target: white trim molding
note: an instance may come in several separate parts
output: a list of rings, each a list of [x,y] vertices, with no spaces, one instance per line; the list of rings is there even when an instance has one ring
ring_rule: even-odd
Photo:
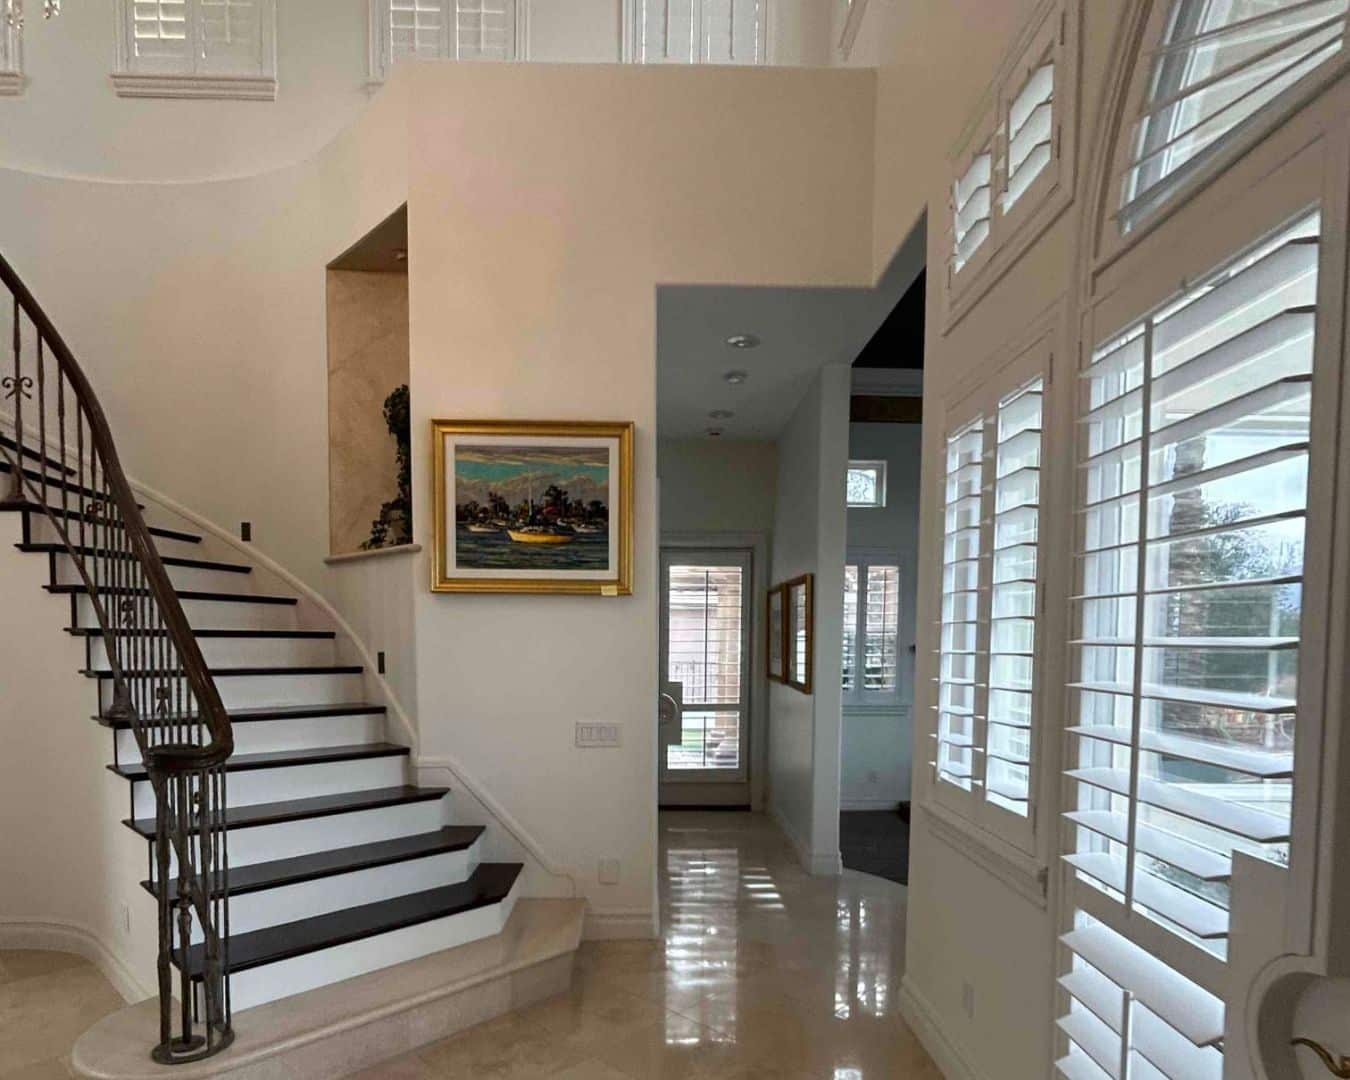
[[[21,96],[26,85],[26,79],[20,72],[2,71],[0,75],[0,96]]]
[[[209,76],[185,74],[138,74],[115,72],[109,77],[118,96],[138,98],[240,100],[273,101],[277,98],[278,83],[276,77],[232,76]]]
[[[138,980],[129,967],[99,940],[88,928],[74,923],[2,918],[0,922],[0,949],[24,949],[61,952],[80,956],[94,964],[128,1005],[154,997],[154,990]]]
[[[813,876],[830,877],[840,876],[844,871],[840,851],[815,852],[800,837],[777,806],[770,801],[769,814],[793,848],[799,862],[806,871]]]
[[[159,55],[141,55],[138,46],[140,32],[134,11],[134,0],[115,0],[116,28],[115,64],[110,79],[117,96],[145,98],[244,100],[272,101],[277,97],[276,0],[254,0],[257,23],[249,28],[256,33],[244,40],[248,55],[218,56],[225,49],[239,49],[239,43],[229,38],[233,28],[227,23],[225,39],[208,35],[198,0],[186,0],[182,33],[147,39],[160,42]]]
[[[906,974],[902,979],[898,1003],[900,1014],[922,1044],[947,1080],[984,1080],[973,1068],[957,1046],[942,1029],[936,1011]]]
[[[385,557],[416,554],[422,552],[422,545],[414,543],[408,543],[387,547],[327,556],[323,561],[330,566],[337,566],[366,561]]]
[[[932,802],[914,803],[914,809],[922,812],[932,835],[1005,883],[1021,896],[1041,909],[1048,906],[1048,868],[1013,845],[938,804]]]
[[[659,937],[657,913],[651,908],[617,909],[596,909],[588,906],[583,926],[582,939],[590,941],[617,940],[650,940]]]

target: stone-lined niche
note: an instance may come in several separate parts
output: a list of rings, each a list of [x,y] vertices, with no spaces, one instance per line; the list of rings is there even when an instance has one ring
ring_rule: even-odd
[[[327,267],[327,316],[329,427],[330,547],[333,556],[412,543],[412,528],[405,442],[401,462],[398,439],[391,431],[389,420],[406,425],[409,370],[409,321],[407,261],[407,217],[405,205],[370,232]]]

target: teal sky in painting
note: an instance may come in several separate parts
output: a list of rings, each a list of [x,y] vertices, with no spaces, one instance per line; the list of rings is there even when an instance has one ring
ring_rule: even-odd
[[[609,471],[609,454],[606,448],[571,447],[555,448],[494,446],[468,446],[461,444],[455,447],[456,474],[464,480],[485,483],[504,482],[527,473],[535,475],[546,483],[557,478],[582,477],[599,486],[607,486]]]

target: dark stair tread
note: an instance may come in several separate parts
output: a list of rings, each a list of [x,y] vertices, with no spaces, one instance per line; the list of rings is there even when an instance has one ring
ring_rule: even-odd
[[[261,863],[231,867],[227,874],[213,874],[212,893],[218,895],[227,881],[231,897],[255,892],[467,849],[484,833],[484,826],[448,826],[436,831]],[[177,878],[169,881],[168,893],[171,901],[178,899]],[[158,897],[158,886],[152,881],[141,881],[142,887]]]
[[[244,593],[224,593],[194,590],[174,590],[180,600],[249,603],[268,605],[298,605],[298,598],[272,595]],[[110,587],[100,587],[97,591],[99,595],[120,596],[148,596],[150,591],[140,588]],[[61,584],[43,586],[48,592],[60,595],[83,594],[89,592],[83,584]]]
[[[213,678],[232,677],[277,676],[291,676],[325,674],[360,674],[364,669],[358,665],[305,665],[301,666],[259,666],[212,668],[208,671]],[[181,667],[160,669],[130,669],[123,671],[124,675],[133,678],[159,675],[178,676],[183,674]],[[109,680],[116,676],[112,670],[81,669],[80,673],[90,678]]]
[[[388,712],[386,706],[367,703],[348,703],[331,705],[262,707],[249,709],[226,710],[232,724],[297,719],[330,718],[358,715],[382,715]],[[131,724],[126,720],[109,721],[106,717],[94,716],[94,720],[115,730],[130,730]],[[195,715],[190,716],[177,715],[166,718],[164,722],[170,725],[198,719]]]
[[[248,565],[196,559],[174,556],[160,555],[161,562],[166,566],[210,570],[238,574],[250,574],[254,568]],[[131,553],[117,550],[97,549],[86,546],[75,546],[74,553],[87,558],[114,559],[120,561],[130,561],[134,558]],[[16,545],[21,551],[35,553],[69,554],[65,544],[42,542]]]
[[[388,757],[406,756],[411,752],[408,747],[392,743],[377,742],[371,743],[275,751],[251,754],[234,754],[226,761],[225,770],[231,773],[275,768],[334,763]],[[108,764],[108,770],[126,779],[135,781],[148,780],[148,772],[142,762],[122,765]]]
[[[33,481],[41,483],[45,478],[47,491],[59,492],[64,489],[71,496],[82,496],[91,503],[110,503],[114,501],[109,493],[86,487],[78,483],[74,483],[67,479],[63,482],[62,477],[49,471],[44,474],[41,470],[24,467],[22,471],[23,475]],[[0,458],[0,473],[9,474],[14,471],[9,461]],[[145,510],[144,504],[136,503],[137,509]],[[49,462],[49,469],[56,464]]]
[[[77,522],[82,520],[85,524],[122,530],[123,526],[120,522],[92,514],[81,514],[75,509],[63,509],[59,507],[45,507],[38,502],[28,501],[14,508],[30,514],[48,514]],[[194,544],[200,544],[203,539],[200,535],[155,526],[147,525],[147,529],[152,536]]]
[[[228,972],[235,973],[442,918],[500,903],[509,893],[520,872],[521,863],[483,863],[467,881],[342,910],[290,923],[230,936]],[[201,978],[205,948],[199,944],[188,951],[188,970],[193,979]]]
[[[50,471],[63,472],[67,475],[75,475],[76,471],[75,467],[70,465],[62,466],[50,454],[44,455],[41,451],[26,444],[21,449],[22,456],[30,460],[41,463]],[[15,439],[0,434],[0,444],[12,450],[21,451]]]
[[[221,639],[284,639],[335,640],[337,631],[326,630],[252,629],[212,629],[192,628],[193,635],[198,638]],[[79,637],[103,637],[103,629],[94,627],[67,627],[66,633]],[[118,630],[118,636],[144,637],[155,636],[164,636],[166,632],[146,629],[136,630]]]
[[[448,789],[406,786],[340,793],[302,799],[227,808],[225,812],[227,830],[262,826],[441,799],[448,793]],[[124,819],[124,824],[147,839],[155,838],[155,818]]]

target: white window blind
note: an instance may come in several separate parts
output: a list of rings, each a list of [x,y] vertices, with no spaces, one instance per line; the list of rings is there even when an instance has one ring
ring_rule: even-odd
[[[990,801],[1015,814],[1026,816],[1029,808],[1036,635],[1042,422],[1042,381],[1038,379],[1002,399],[997,411],[989,623],[985,750],[986,762],[985,794]]]
[[[844,705],[891,704],[898,694],[900,569],[894,561],[872,561],[864,558],[845,566],[843,683]]]
[[[1145,103],[1133,134],[1130,159],[1124,173],[1120,225],[1124,232],[1168,198],[1208,149],[1299,80],[1337,54],[1343,48],[1348,0],[1174,0],[1161,44],[1155,49]]]
[[[1001,208],[1005,214],[1009,211],[1051,163],[1055,128],[1054,105],[1054,63],[1048,60],[1033,70],[1011,102],[1006,122],[1006,139],[1000,145],[1004,158],[1003,171],[1006,181],[1001,198]]]
[[[713,63],[747,65],[766,63],[766,39],[765,0],[634,0],[634,58],[640,63]]]
[[[1177,946],[1223,961],[1227,956],[1231,863],[1234,850],[1287,865],[1292,800],[1315,311],[1320,219],[1312,215],[1255,248],[1166,307],[1098,347],[1084,373],[1087,403],[1080,498],[1079,596],[1075,599],[1077,671],[1071,801],[1073,890],[1077,906],[1111,921],[1126,935],[1140,918],[1177,937]],[[1161,1076],[1219,1076],[1213,1057],[1191,1052],[1213,1045],[1182,1029],[1188,1044],[1165,1062],[1138,1042],[1151,1019],[1124,1049],[1145,1055]],[[1176,1016],[1147,1005],[1166,1031],[1178,1031]]]
[[[977,155],[953,187],[953,272],[959,272],[971,259],[989,237],[992,217],[993,155],[987,150]]]
[[[683,565],[673,564],[668,567],[667,593],[668,615],[667,680],[683,684],[682,743],[668,747],[666,767],[670,770],[740,769],[740,733],[745,697],[742,681],[745,639],[744,572],[740,566]]]
[[[271,99],[275,97],[275,0],[117,0],[119,19],[118,63],[112,79],[119,94],[127,96],[219,97]]]
[[[982,550],[982,502],[984,447],[984,422],[981,416],[958,430],[947,438],[946,457],[942,597],[940,634],[935,773],[938,780],[969,791],[981,778],[976,759],[978,742],[976,685],[978,668],[980,567]]]

